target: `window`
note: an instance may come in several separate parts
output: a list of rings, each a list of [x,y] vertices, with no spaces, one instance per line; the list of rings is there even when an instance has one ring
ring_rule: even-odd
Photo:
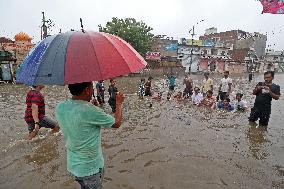
[[[203,50],[202,53],[203,55],[207,55],[208,54],[207,50]]]
[[[211,54],[214,55],[218,55],[218,50],[216,49],[211,49]]]

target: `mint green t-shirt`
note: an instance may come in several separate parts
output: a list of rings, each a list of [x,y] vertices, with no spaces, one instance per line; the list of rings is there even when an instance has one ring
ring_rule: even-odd
[[[70,100],[72,99],[59,103],[56,107],[55,113],[66,143],[67,153],[67,170],[75,176],[80,177],[89,176],[99,172],[99,169],[104,167],[104,159],[102,154],[101,141],[101,128],[110,128],[114,124],[115,120],[112,116],[107,114],[100,108],[95,106],[88,102],[80,100]]]

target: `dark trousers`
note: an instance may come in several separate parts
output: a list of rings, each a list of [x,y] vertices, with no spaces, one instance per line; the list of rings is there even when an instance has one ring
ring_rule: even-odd
[[[252,76],[253,78],[252,74],[249,74],[249,82],[253,81],[252,80]]]
[[[258,109],[260,108],[254,107],[251,109],[250,118],[249,116],[249,121],[254,122],[258,120],[259,118],[259,125],[264,126],[268,126],[268,124],[270,116],[270,111],[261,109],[262,110]]]
[[[183,97],[188,98],[193,94],[192,92],[192,88],[185,88],[183,92]]]
[[[172,91],[174,90],[175,86],[169,86],[169,90]]]
[[[101,93],[97,95],[97,99],[100,104],[101,104],[105,103],[104,98],[104,93]]]
[[[145,90],[145,96],[152,96],[152,94],[150,90]]]
[[[108,102],[111,107],[113,113],[115,113],[116,109],[116,100],[112,98],[111,97],[108,101]]]

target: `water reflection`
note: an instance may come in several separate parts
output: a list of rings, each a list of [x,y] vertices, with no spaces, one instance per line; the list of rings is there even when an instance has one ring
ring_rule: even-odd
[[[45,141],[37,148],[36,149],[33,154],[31,154],[24,156],[25,162],[28,164],[33,163],[38,166],[43,166],[43,165],[48,163],[59,158],[58,143],[59,142],[55,139],[53,139],[49,141]]]
[[[259,127],[255,124],[253,124],[251,123],[249,128],[246,134],[249,144],[249,149],[251,154],[255,159],[259,160],[266,159],[269,155],[270,154],[266,151],[265,144],[266,144],[270,142],[267,138],[267,127]]]

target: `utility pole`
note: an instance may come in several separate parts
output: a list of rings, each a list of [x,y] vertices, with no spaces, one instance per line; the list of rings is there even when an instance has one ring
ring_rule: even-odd
[[[194,44],[193,46],[194,40],[194,36],[196,35],[195,32],[195,28],[194,24],[192,28],[189,32],[189,35],[190,33],[192,37],[191,42],[191,49],[190,58],[190,62],[189,73],[191,73],[191,68],[193,61],[193,50]],[[205,20],[203,19],[198,22],[195,24],[197,25]]]
[[[47,25],[46,27],[47,20],[46,22],[44,12],[42,12],[43,18],[42,19],[42,23],[43,23],[41,27],[41,40],[42,40],[47,37]]]
[[[55,25],[51,19],[46,20],[44,12],[42,12],[42,19],[41,34],[41,40],[42,40],[49,36],[48,34],[48,30],[49,32],[52,31],[52,27],[56,26]]]
[[[195,35],[194,30],[195,29],[193,25],[193,27],[191,31],[190,29],[189,33],[192,31],[191,37],[192,35],[191,46],[190,61],[189,73],[191,73],[191,68],[193,61],[193,49],[194,35]]]

